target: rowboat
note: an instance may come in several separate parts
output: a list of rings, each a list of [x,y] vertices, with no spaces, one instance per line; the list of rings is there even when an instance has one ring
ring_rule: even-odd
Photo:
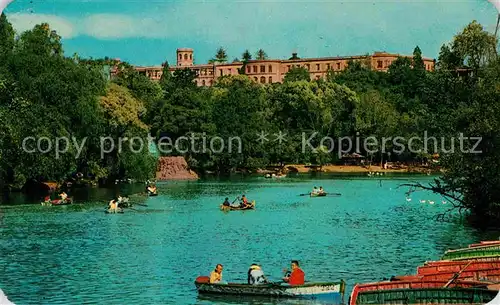
[[[111,210],[113,209],[109,209],[105,210],[106,215],[107,214],[112,214],[123,213],[125,212],[121,209],[117,209]]]
[[[237,206],[228,206],[220,205],[220,209],[223,211],[229,211],[246,210],[254,210],[255,208],[256,203],[254,199],[251,203],[252,204],[248,207],[242,207],[244,208]]]
[[[283,283],[275,283],[256,285],[232,283],[222,284],[209,284],[209,277],[201,276],[194,281],[199,294],[235,295],[248,296],[263,296],[275,298],[317,299],[328,300],[330,304],[343,304],[345,288],[345,282],[342,280],[338,282],[322,283],[307,283],[303,285],[291,285]]]
[[[472,260],[470,259],[479,260],[495,260],[500,258],[500,248],[497,248],[497,246],[489,246],[487,247],[482,247],[466,248],[458,250],[452,250],[446,251],[444,255],[442,256],[441,260]]]
[[[467,247],[471,248],[479,247],[483,246],[500,245],[500,240],[497,240],[493,241],[481,241],[480,243],[472,244]]]
[[[327,193],[325,192],[321,193],[310,193],[310,197],[322,197],[327,196]]]
[[[353,289],[350,298],[349,305],[356,305],[397,304],[413,304],[417,305],[442,304],[484,304],[494,299],[499,290],[488,289],[488,285],[482,282],[457,280],[451,283],[447,281],[440,281],[424,280],[408,277],[403,280],[388,281],[362,284],[357,284]],[[448,284],[447,288],[444,287]]]
[[[465,260],[455,261],[436,261],[426,262],[424,265],[417,268],[417,276],[421,276],[422,279],[433,280],[450,280],[456,273],[461,272],[459,276],[460,280],[468,280],[496,282],[500,282],[500,259],[489,261],[469,261]]]
[[[42,202],[42,205],[48,205],[57,206],[68,205],[73,203],[73,199],[71,198],[66,198],[65,200],[59,199],[52,200],[50,201]]]

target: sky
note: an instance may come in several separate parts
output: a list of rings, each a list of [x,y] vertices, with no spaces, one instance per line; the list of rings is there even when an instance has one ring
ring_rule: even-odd
[[[301,57],[315,57],[361,55],[381,51],[410,55],[418,44],[425,57],[436,58],[442,44],[448,42],[472,20],[476,20],[493,33],[498,12],[493,5],[486,0],[417,0],[369,1],[307,0],[249,0],[243,1],[219,0],[14,0],[4,11],[18,33],[25,31],[42,22],[47,22],[63,37],[63,47],[68,57],[76,53],[81,57],[101,58],[106,56],[142,66],[159,65],[167,59],[171,65],[175,64],[177,48],[188,47],[194,49],[195,64],[206,63],[221,45],[226,49],[230,60],[239,57],[246,48],[254,55],[260,48],[264,49],[270,58],[288,59],[294,51]]]

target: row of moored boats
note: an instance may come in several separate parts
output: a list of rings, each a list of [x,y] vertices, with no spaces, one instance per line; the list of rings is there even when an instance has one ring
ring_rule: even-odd
[[[472,244],[465,248],[446,251],[440,260],[426,262],[416,268],[416,273],[412,275],[394,276],[390,279],[379,282],[356,284],[351,292],[348,303],[350,305],[387,304],[485,304],[500,304],[500,294],[496,300],[500,286],[500,240],[496,241],[484,241],[477,244]],[[322,283],[306,282],[305,285],[295,286],[284,283],[274,283],[259,285],[237,284],[238,283],[212,284],[195,282],[198,292],[202,294],[237,295],[318,299],[328,299],[330,304],[344,304],[345,282],[341,280],[336,282]]]

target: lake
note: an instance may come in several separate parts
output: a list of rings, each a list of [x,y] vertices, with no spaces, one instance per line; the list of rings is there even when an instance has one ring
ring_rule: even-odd
[[[430,177],[396,175],[382,179],[346,175],[342,176],[305,176],[273,180],[258,177],[223,180],[212,179],[192,182],[171,182],[158,184],[160,195],[156,197],[131,196],[131,200],[148,206],[137,205],[123,214],[104,214],[104,207],[116,190],[79,191],[80,204],[72,206],[46,207],[39,205],[0,205],[0,287],[11,300],[18,305],[27,304],[318,304],[312,301],[274,301],[262,299],[198,297],[193,280],[200,275],[208,275],[218,262],[224,265],[223,280],[231,282],[246,281],[247,268],[253,263],[259,263],[268,277],[277,281],[292,259],[299,260],[308,281],[336,281],[343,278],[347,284],[346,303],[354,283],[375,281],[395,275],[415,273],[417,266],[428,260],[436,260],[449,248],[456,248],[482,240],[498,238],[498,232],[481,232],[458,222],[437,222],[435,216],[451,207],[441,197],[427,192],[416,192],[408,202],[405,196],[406,189],[397,186],[410,180],[430,181]],[[218,209],[225,196],[232,200],[243,193],[256,202],[256,210],[223,212]],[[310,198],[299,194],[309,192],[313,186],[323,186],[326,191],[342,193],[340,197]],[[123,186],[121,193],[141,191],[143,186]],[[434,204],[420,203],[420,200],[434,200]]]

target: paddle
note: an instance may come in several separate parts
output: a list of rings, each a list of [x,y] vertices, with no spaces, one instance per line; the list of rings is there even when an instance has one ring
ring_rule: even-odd
[[[473,261],[469,261],[469,263],[462,269],[457,273],[455,273],[453,277],[447,282],[443,288],[446,288],[456,280],[458,279],[458,278],[461,274],[472,262]]]

